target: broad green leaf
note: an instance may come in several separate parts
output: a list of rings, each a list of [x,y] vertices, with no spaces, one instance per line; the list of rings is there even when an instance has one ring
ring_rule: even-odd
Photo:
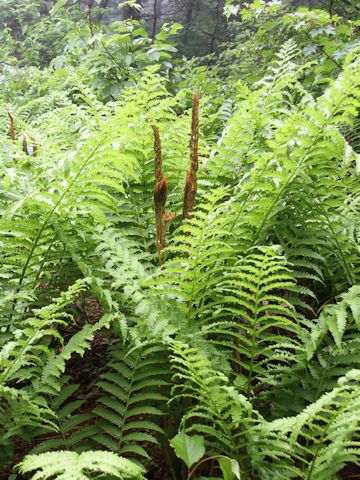
[[[205,452],[204,440],[203,437],[197,435],[191,436],[186,435],[184,432],[179,432],[170,442],[170,444],[174,450],[177,457],[184,461],[188,468],[189,468],[197,462],[204,456]]]
[[[218,460],[221,470],[223,474],[223,479],[226,480],[232,480],[236,479],[240,480],[241,478],[240,474],[240,470],[238,462],[236,460],[226,457],[220,457]]]

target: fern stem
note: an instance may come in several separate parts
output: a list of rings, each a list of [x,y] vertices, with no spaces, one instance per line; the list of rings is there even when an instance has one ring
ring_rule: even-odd
[[[198,468],[199,467],[205,463],[210,461],[217,460],[222,458],[224,459],[228,459],[230,458],[224,455],[213,455],[215,456],[208,457],[199,461],[193,468],[194,469],[189,469],[187,480],[190,480],[193,475]]]

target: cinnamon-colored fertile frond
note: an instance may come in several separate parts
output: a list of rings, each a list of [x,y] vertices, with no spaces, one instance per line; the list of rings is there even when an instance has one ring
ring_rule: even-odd
[[[22,141],[22,148],[23,152],[27,155],[29,155],[28,146],[26,136],[27,135],[23,134]]]
[[[168,193],[168,189],[167,180],[165,176],[160,181],[155,184],[153,197],[154,197],[155,220],[156,230],[156,246],[159,256],[161,252],[165,245],[165,235],[166,231],[165,218],[165,207]]]
[[[196,173],[190,167],[190,169],[187,175],[184,190],[183,218],[190,218],[190,213],[195,203],[195,199],[197,190],[197,180]]]
[[[12,115],[11,112],[8,112],[8,116],[10,120],[10,128],[9,133],[10,131],[10,137],[14,143],[16,140],[14,124],[14,120]]]
[[[155,178],[157,182],[161,181],[163,177],[162,166],[162,151],[160,135],[158,126],[156,125],[152,125],[153,132],[154,136],[154,153],[155,151],[154,164]]]
[[[183,215],[184,218],[189,218],[192,210],[195,204],[197,189],[197,173],[199,165],[199,95],[195,92],[193,95],[192,118],[190,144],[190,167],[187,174],[184,190]]]
[[[165,208],[168,192],[167,178],[163,177],[160,181],[155,184],[154,191],[154,200],[155,210]]]
[[[193,94],[192,117],[191,131],[190,146],[190,155],[191,165],[194,172],[198,172],[199,160],[198,156],[199,134],[199,94],[195,92]]]
[[[162,165],[162,151],[160,135],[158,127],[156,125],[152,125],[154,137],[154,166],[155,184],[153,194],[155,215],[156,237],[156,247],[160,261],[162,264],[161,251],[165,246],[165,238],[167,227],[167,223],[165,219],[165,208],[168,192],[167,178],[163,176]]]

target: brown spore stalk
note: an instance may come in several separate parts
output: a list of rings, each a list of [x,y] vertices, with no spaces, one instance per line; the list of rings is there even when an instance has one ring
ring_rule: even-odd
[[[23,152],[27,155],[29,155],[28,145],[27,143],[27,139],[25,134],[23,134],[22,141],[22,148]]]
[[[31,147],[29,150],[29,145],[28,140],[25,134],[23,134],[22,141],[22,148],[23,152],[27,155],[32,155],[30,156],[37,157],[38,155],[38,147],[34,137],[32,136],[30,136],[31,143]]]
[[[195,206],[195,202],[197,190],[197,173],[199,166],[199,94],[195,92],[193,93],[192,112],[191,132],[190,141],[190,166],[186,178],[184,190],[183,215],[184,218],[190,218],[190,213]]]
[[[10,128],[9,133],[10,131],[10,137],[14,143],[16,140],[16,138],[14,124],[14,119],[11,113],[12,112],[8,112],[8,116],[10,120]]]

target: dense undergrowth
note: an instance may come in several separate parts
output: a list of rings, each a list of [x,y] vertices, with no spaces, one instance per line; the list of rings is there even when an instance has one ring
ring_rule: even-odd
[[[1,128],[0,157],[1,338],[0,349],[0,470],[4,478],[83,480],[88,478],[153,479],[323,480],[360,477],[360,268],[359,243],[360,65],[356,40],[329,68],[329,54],[319,50],[308,59],[298,37],[281,42],[282,28],[276,43],[284,43],[258,70],[266,72],[254,82],[254,71],[241,75],[246,64],[229,65],[228,85],[218,73],[185,61],[169,72],[152,60],[136,67],[110,98],[104,92],[114,81],[111,70],[95,88],[93,75],[71,65],[73,50],[64,69],[4,66],[0,103]],[[33,72],[18,99],[18,72]],[[88,61],[103,58],[101,41]],[[317,12],[319,22],[331,22],[326,12]],[[263,4],[264,15],[280,11]]]

